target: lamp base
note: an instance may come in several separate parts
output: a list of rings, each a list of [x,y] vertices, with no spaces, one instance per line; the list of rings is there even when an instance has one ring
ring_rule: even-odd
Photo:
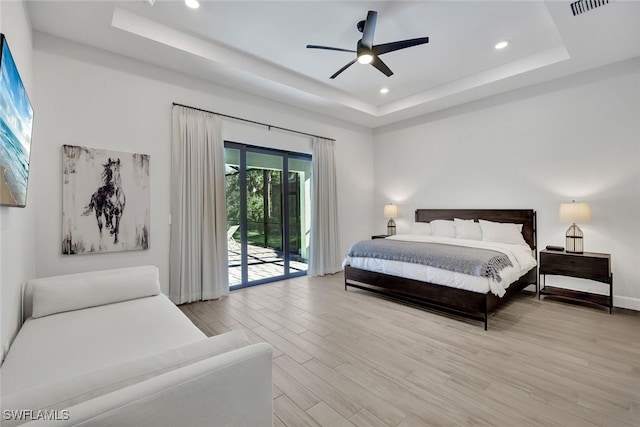
[[[566,233],[566,252],[569,253],[581,254],[584,253],[584,244],[583,233],[579,227],[574,223],[569,228]]]
[[[390,218],[388,223],[387,226],[387,235],[395,235],[396,233],[396,225],[394,220],[392,219],[394,218]]]

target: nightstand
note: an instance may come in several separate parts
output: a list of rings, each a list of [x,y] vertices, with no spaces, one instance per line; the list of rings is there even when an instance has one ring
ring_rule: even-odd
[[[383,235],[375,235],[371,236],[371,239],[383,239],[390,236],[391,235],[385,234],[381,234]]]
[[[611,254],[586,252],[579,254],[569,253],[562,251],[541,250],[540,255],[539,273],[542,279],[539,295],[545,295],[561,297],[579,301],[584,301],[608,307],[611,315],[613,304],[613,281],[611,269]],[[596,294],[588,292],[571,290],[553,286],[546,286],[544,278],[547,274],[566,276],[592,280],[609,284],[609,295]]]

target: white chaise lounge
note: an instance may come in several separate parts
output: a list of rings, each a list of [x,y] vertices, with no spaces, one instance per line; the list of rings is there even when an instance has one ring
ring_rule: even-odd
[[[89,426],[272,426],[272,347],[266,343],[249,345],[243,332],[236,331],[208,338],[160,291],[157,267],[147,266],[36,279],[26,283],[24,295],[24,324],[15,339],[0,370],[3,426],[26,425]]]

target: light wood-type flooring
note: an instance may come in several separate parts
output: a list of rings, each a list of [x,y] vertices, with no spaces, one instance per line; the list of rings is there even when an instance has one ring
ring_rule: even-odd
[[[539,301],[533,293],[523,292],[498,310],[489,320],[489,331],[483,331],[482,323],[403,305],[351,287],[345,293],[342,274],[322,277],[304,277],[236,291],[221,300],[182,305],[181,309],[209,336],[235,329],[243,329],[251,342],[266,341],[273,345],[273,378],[274,426],[302,427],[307,426],[392,426],[407,427],[430,426],[640,426],[640,313],[616,308],[612,316],[603,308],[577,305],[548,298]]]

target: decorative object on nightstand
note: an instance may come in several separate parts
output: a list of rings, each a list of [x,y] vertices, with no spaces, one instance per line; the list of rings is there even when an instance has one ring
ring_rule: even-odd
[[[587,223],[591,222],[591,213],[588,203],[576,203],[575,200],[570,203],[564,203],[560,205],[559,216],[559,221],[562,223],[570,223],[572,224],[566,232],[566,252],[579,254],[584,252],[584,244],[583,233],[576,223]]]
[[[585,252],[580,254],[546,250],[540,251],[539,273],[541,277],[539,295],[546,295],[571,299],[579,301],[583,301],[608,307],[610,315],[612,313],[613,301],[613,277],[611,269],[611,254]],[[609,295],[603,295],[546,285],[546,275],[558,275],[591,280],[609,284]]]
[[[394,219],[399,216],[398,206],[393,204],[389,204],[384,206],[384,216],[390,219],[389,220],[387,226],[387,235],[396,235],[396,225]]]

